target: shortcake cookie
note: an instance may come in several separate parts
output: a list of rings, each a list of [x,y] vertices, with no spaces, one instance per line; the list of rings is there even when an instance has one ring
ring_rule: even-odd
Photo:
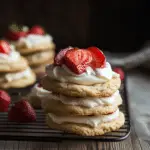
[[[15,50],[13,46],[8,44],[6,41],[0,41],[0,45],[2,45],[2,47],[4,42],[4,50],[5,49],[10,52],[0,52],[0,72],[9,72],[20,71],[25,69],[28,67],[28,63],[27,60],[20,56],[20,54],[16,51]]]
[[[35,108],[41,108],[41,102],[42,98],[48,96],[51,92],[48,91],[43,89],[40,84],[35,84],[35,85],[32,89],[28,96],[27,97],[27,98],[31,105]]]
[[[8,73],[0,75],[0,88],[4,89],[13,88],[21,88],[26,87],[33,84],[36,80],[36,76],[35,75],[30,68],[27,68],[26,70],[19,72]]]
[[[25,57],[28,61],[30,66],[35,66],[44,64],[49,61],[54,59],[54,54],[55,54],[54,50],[46,50],[44,51],[36,52],[25,56]]]
[[[102,115],[109,114],[116,111],[118,108],[118,106],[122,104],[122,100],[118,90],[116,93],[109,97],[100,98],[98,97],[95,98],[91,97],[79,98],[69,97],[61,95],[50,93],[42,99],[42,106],[43,110],[47,113],[51,113],[65,115],[99,115],[104,114]]]
[[[55,45],[52,40],[52,37],[49,35],[42,35],[30,34],[25,37],[20,38],[17,43],[16,45],[16,49],[22,54],[25,55],[23,54],[27,54],[39,51],[44,51],[48,49],[52,50],[55,49]]]
[[[63,95],[75,97],[106,97],[110,96],[114,93],[120,88],[121,82],[120,78],[118,77],[114,77],[110,80],[106,82],[92,85],[81,85],[72,83],[60,82],[56,80],[51,79],[47,76],[44,77],[41,82],[44,88],[45,89],[49,91],[53,91],[53,92],[62,94]],[[60,78],[59,76],[58,78]]]
[[[31,67],[34,72],[35,72],[37,76],[41,76],[41,75],[45,74],[45,66],[49,64],[53,64],[54,60],[52,60],[54,59],[50,60],[40,65],[34,66]]]
[[[51,92],[46,96],[42,99],[41,104],[42,108],[47,114],[46,121],[49,127],[52,128],[76,134],[89,136],[102,135],[107,132],[118,130],[124,123],[125,119],[123,113],[119,111],[118,106],[122,104],[122,99],[119,93],[118,89],[120,88],[121,82],[119,74],[112,71],[111,65],[107,62],[104,54],[96,47],[90,47],[86,49],[82,49],[69,47],[62,50],[55,56],[54,60],[54,64],[46,66],[46,76],[44,76],[41,82],[43,88]]]
[[[102,135],[108,132],[115,131],[119,129],[124,124],[125,120],[123,113],[118,110],[112,114],[99,116],[58,116],[51,113],[47,114],[46,121],[49,127],[54,129],[63,130],[67,132],[73,133],[81,135],[90,136]]]

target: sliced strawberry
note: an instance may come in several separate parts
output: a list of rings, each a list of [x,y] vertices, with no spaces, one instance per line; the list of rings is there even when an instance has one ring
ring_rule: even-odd
[[[16,41],[20,39],[21,37],[25,37],[27,34],[27,33],[23,31],[15,32],[11,31],[8,31],[6,35],[6,38],[10,40]]]
[[[16,102],[11,108],[8,114],[8,117],[9,121],[20,122],[31,122],[36,121],[36,114],[34,110],[27,100],[23,100]]]
[[[10,52],[10,46],[8,42],[3,40],[0,40],[0,53],[9,54]]]
[[[120,79],[123,80],[125,75],[124,76],[124,72],[121,68],[117,67],[112,70],[120,75]]]
[[[73,49],[72,47],[68,47],[64,49],[63,49],[55,56],[54,60],[54,64],[57,65],[62,65],[64,61],[64,59],[63,59],[67,51]]]
[[[8,32],[5,34],[7,35],[5,35],[8,40],[12,40],[15,41],[22,37],[25,37],[26,36],[28,31],[28,27],[26,26],[21,26],[14,24],[12,24],[9,28]]]
[[[90,52],[84,49],[73,49],[68,51],[67,52],[65,56],[64,55],[65,64],[71,71],[77,74],[81,74],[81,73],[85,72],[86,69],[92,61],[92,56]]]
[[[106,60],[105,56],[101,50],[99,48],[95,47],[89,47],[88,50],[89,51],[92,53],[93,59],[92,64],[91,62],[91,67],[94,69],[98,68],[102,68],[105,67]]]
[[[0,112],[7,112],[10,104],[11,103],[11,99],[9,95],[7,94],[9,93],[4,92],[6,91],[0,90]]]
[[[44,35],[45,33],[44,29],[40,26],[38,25],[33,26],[29,31],[28,34],[33,34]]]

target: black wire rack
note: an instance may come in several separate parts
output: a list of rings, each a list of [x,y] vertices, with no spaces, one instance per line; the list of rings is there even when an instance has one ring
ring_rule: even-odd
[[[23,140],[30,141],[28,140],[37,141],[60,141],[65,139],[72,140],[90,140],[109,141],[120,141],[125,139],[129,136],[130,132],[130,124],[129,107],[127,94],[126,85],[126,80],[124,80],[121,86],[121,90],[120,91],[123,99],[123,103],[120,109],[124,114],[125,116],[125,124],[117,131],[111,132],[101,136],[81,136],[69,133],[63,132],[64,131],[55,130],[48,128],[46,124],[45,123],[45,116],[42,110],[36,110],[37,116],[37,121],[33,123],[19,123],[21,124],[10,122],[8,120],[7,113],[0,113],[0,140]]]

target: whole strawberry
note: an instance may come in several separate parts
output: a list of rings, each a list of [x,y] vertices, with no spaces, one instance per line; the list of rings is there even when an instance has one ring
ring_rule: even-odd
[[[15,103],[11,108],[8,114],[8,119],[9,121],[20,122],[31,122],[36,121],[36,114],[34,110],[27,100],[23,100],[25,99],[21,100]]]
[[[7,112],[10,104],[11,103],[11,99],[9,95],[7,94],[9,93],[4,92],[6,91],[0,90],[0,112]]]
[[[20,26],[15,24],[12,24],[9,28],[7,34],[6,33],[6,38],[9,40],[16,41],[20,39],[18,38],[25,37],[26,36],[28,31],[28,27],[24,26]]]
[[[44,35],[45,33],[44,29],[40,26],[38,25],[33,26],[29,31],[28,34],[35,34],[40,35]]]

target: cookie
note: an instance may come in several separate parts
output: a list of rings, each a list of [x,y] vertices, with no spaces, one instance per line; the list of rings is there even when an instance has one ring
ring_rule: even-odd
[[[90,108],[81,106],[69,105],[63,104],[62,102],[48,98],[46,101],[46,98],[42,100],[42,106],[43,110],[47,113],[51,113],[49,112],[56,114],[61,115],[59,114],[64,115],[102,115],[109,114],[116,111],[118,107],[118,106],[122,104],[122,100],[120,95],[116,97],[116,100],[114,104],[112,105],[103,105],[95,107]]]
[[[45,51],[44,51],[33,53],[29,55],[25,56],[25,57],[28,61],[30,66],[37,66],[45,63],[49,61],[50,60],[54,59],[55,52],[52,50],[47,50]]]
[[[3,80],[3,83],[1,78],[0,82],[1,80],[0,84],[0,88],[2,89],[15,88],[23,88],[33,84],[36,80],[36,78],[35,74],[31,71],[31,72],[30,76],[22,77],[22,78],[10,81]]]
[[[41,76],[41,75],[45,74],[45,66],[48,64],[53,64],[54,60],[55,59],[50,59],[52,60],[49,60],[46,62],[42,64],[37,66],[33,66],[31,67],[34,72],[35,72],[37,76]]]
[[[106,97],[110,96],[116,91],[120,88],[121,82],[120,77],[114,77],[110,80],[107,82],[99,84],[91,85],[87,86],[83,85],[79,85],[71,83],[62,83],[58,81],[54,80],[52,80],[47,76],[46,76],[42,79],[41,83],[43,87],[44,88],[49,91],[50,91],[64,95],[76,97]]]
[[[6,63],[0,63],[0,72],[15,72],[24,70],[28,67],[28,63],[26,59],[22,57],[17,61],[7,62],[8,63],[4,62]]]
[[[38,44],[31,48],[28,48],[24,45],[17,45],[16,43],[16,48],[22,55],[27,54],[34,53],[32,52],[44,51],[48,49],[50,50],[54,50],[55,49],[55,45],[52,41],[51,43],[43,44],[44,45],[39,44],[41,45]]]
[[[55,129],[62,130],[66,132],[73,133],[85,136],[91,136],[102,135],[108,132],[114,131],[118,130],[122,125],[123,127],[125,120],[124,115],[121,111],[118,118],[110,122],[102,123],[96,127],[94,128],[91,127],[87,125],[82,124],[70,123],[66,123],[58,124],[52,121],[52,119],[48,116],[50,115],[47,115],[46,120],[46,122],[50,128]]]
[[[41,99],[46,96],[50,94],[48,93],[52,93],[51,92],[44,90],[38,83],[36,84],[35,84],[30,93],[26,96],[31,105],[35,108],[41,108]]]

